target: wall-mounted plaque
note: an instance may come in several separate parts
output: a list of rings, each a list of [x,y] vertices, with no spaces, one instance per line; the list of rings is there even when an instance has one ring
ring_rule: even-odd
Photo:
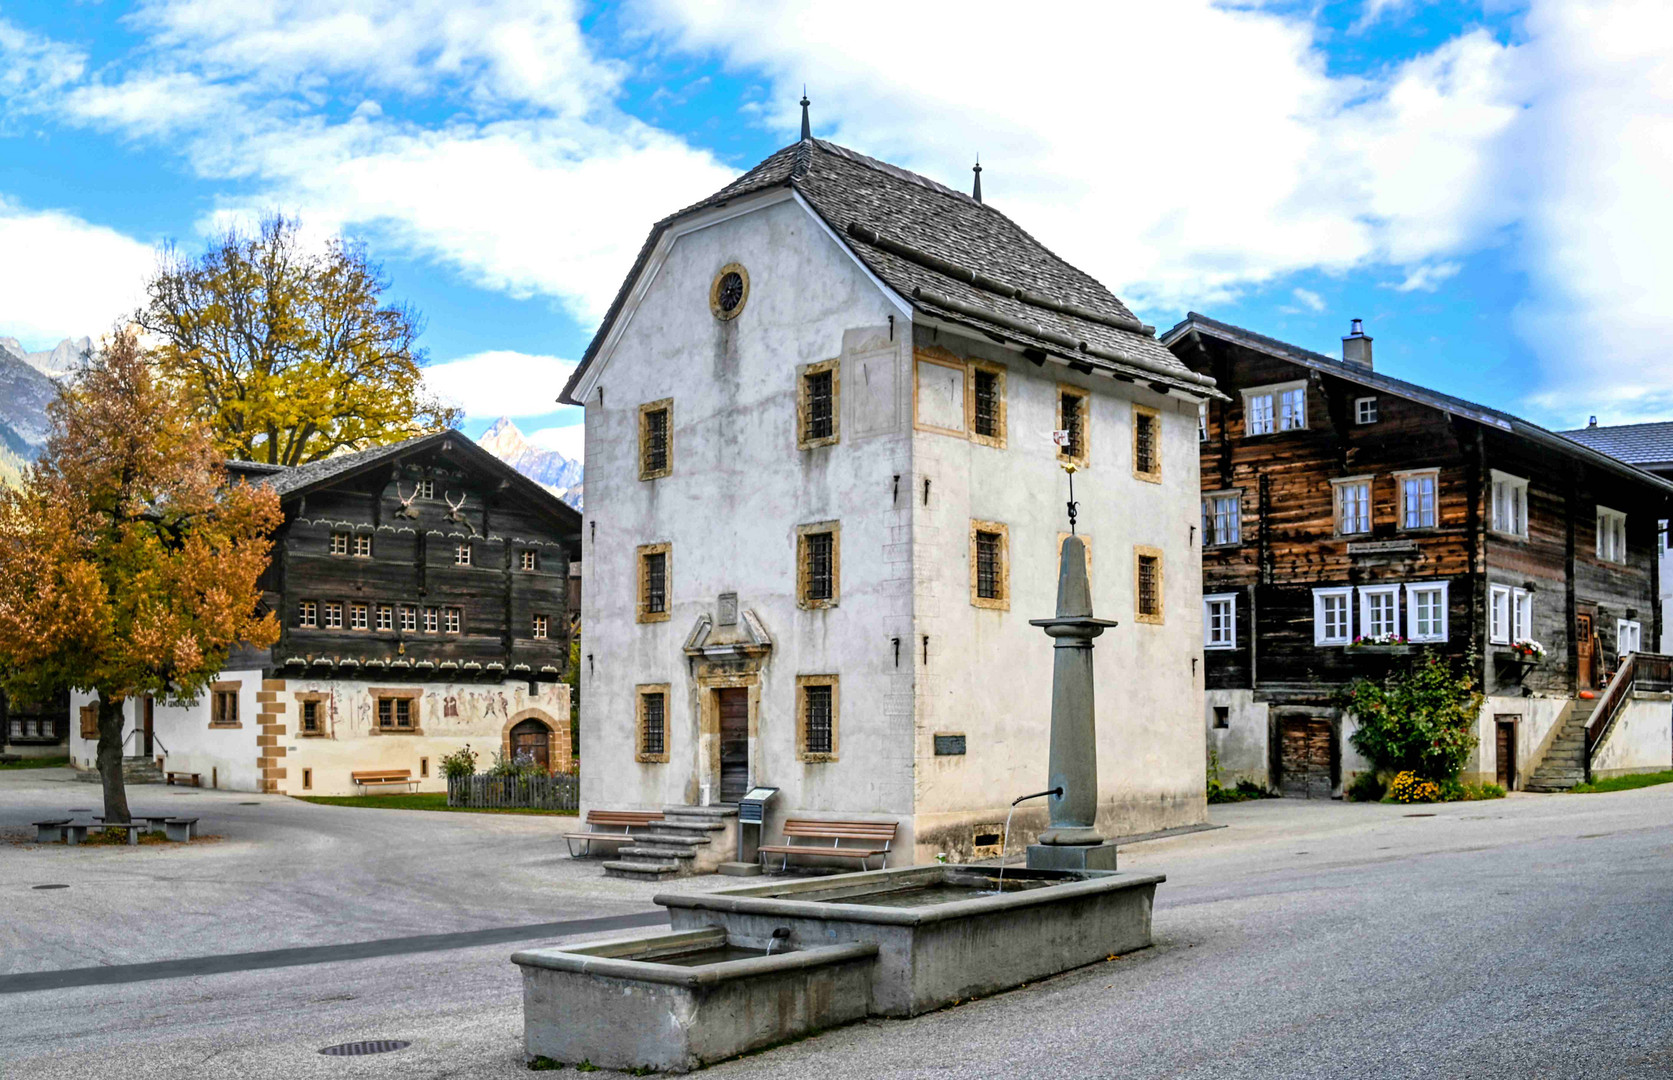
[[[735,626],[738,621],[738,595],[734,592],[720,593],[717,606],[717,625],[726,626]]]
[[[935,734],[934,739],[934,752],[936,756],[960,756],[966,754],[966,736],[962,734]]]

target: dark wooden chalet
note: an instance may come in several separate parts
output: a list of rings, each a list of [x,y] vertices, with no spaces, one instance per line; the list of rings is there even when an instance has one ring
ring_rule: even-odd
[[[1357,319],[1339,360],[1193,313],[1161,338],[1183,362],[1215,378],[1228,399],[1206,404],[1201,426],[1206,681],[1212,724],[1225,728],[1242,702],[1267,706],[1269,776],[1275,783],[1329,767],[1331,788],[1341,784],[1340,721],[1329,707],[1332,692],[1358,674],[1373,674],[1421,645],[1458,657],[1477,654],[1490,703],[1497,697],[1565,697],[1603,686],[1622,656],[1660,640],[1657,521],[1667,516],[1673,484],[1517,417],[1378,373]],[[1513,644],[1529,638],[1544,646],[1543,662],[1517,656]],[[1399,642],[1367,647],[1361,640]]]
[[[273,485],[280,497],[285,521],[276,533],[272,563],[262,580],[264,601],[281,616],[282,634],[272,649],[232,656],[228,667],[262,667],[270,676],[361,677],[412,681],[526,678],[535,681],[561,678],[567,667],[571,627],[570,562],[580,558],[580,513],[454,430],[292,468],[234,461],[226,467],[231,478]]]

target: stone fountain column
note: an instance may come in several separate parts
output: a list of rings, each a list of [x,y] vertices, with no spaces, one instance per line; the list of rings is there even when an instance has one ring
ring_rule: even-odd
[[[1116,845],[1105,842],[1095,827],[1098,796],[1092,640],[1117,622],[1093,617],[1083,540],[1072,534],[1062,545],[1056,617],[1029,621],[1043,628],[1055,645],[1049,756],[1049,788],[1062,788],[1062,794],[1049,797],[1050,826],[1026,852],[1029,869],[1080,870],[1116,870]]]

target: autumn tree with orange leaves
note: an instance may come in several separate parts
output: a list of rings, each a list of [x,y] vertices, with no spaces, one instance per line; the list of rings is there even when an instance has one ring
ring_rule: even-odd
[[[179,704],[193,701],[207,688],[236,642],[267,646],[278,637],[276,618],[258,612],[258,579],[268,564],[271,532],[282,520],[272,488],[226,483],[210,434],[154,376],[151,359],[134,339],[123,333],[104,346],[50,407],[52,432],[45,452],[19,487],[0,490],[0,689],[22,700],[39,700],[67,687],[97,695],[98,757],[107,821],[130,821],[122,775],[124,699],[150,694]]]

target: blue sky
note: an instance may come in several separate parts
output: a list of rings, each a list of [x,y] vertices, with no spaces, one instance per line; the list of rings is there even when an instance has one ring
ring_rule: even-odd
[[[301,215],[309,228],[364,238],[403,297],[425,313],[434,385],[466,406],[472,435],[504,412],[544,444],[579,454],[578,412],[551,404],[653,220],[704,195],[794,137],[801,84],[808,83],[816,133],[962,187],[979,152],[987,200],[1116,290],[1147,320],[1165,328],[1190,308],[1331,354],[1351,317],[1365,318],[1382,370],[1559,426],[1673,416],[1665,343],[1673,338],[1673,217],[1665,207],[1673,166],[1673,14],[1664,2],[1442,4],[1403,0],[1313,4],[1173,2],[1042,5],[1020,18],[1015,5],[733,4],[645,0],[610,6],[546,0],[176,0],[0,3],[0,332],[35,348],[107,328],[135,299],[159,243],[197,249],[214,230],[275,208]]]

